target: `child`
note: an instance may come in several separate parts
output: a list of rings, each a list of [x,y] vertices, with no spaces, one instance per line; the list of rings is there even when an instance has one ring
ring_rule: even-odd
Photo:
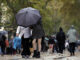
[[[51,36],[49,39],[49,43],[48,41],[49,47],[48,51],[50,54],[53,53],[53,48],[55,41],[54,43],[54,38]]]

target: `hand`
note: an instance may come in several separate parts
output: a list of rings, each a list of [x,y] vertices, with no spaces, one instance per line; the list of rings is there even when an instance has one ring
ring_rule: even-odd
[[[16,36],[19,36],[18,32],[17,34],[16,32]]]

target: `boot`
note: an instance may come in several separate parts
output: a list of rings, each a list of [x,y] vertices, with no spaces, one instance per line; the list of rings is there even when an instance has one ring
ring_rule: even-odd
[[[70,53],[70,56],[72,56],[72,53]]]
[[[37,52],[37,54],[36,58],[40,58],[40,52]]]
[[[34,50],[33,58],[37,56],[37,50]]]
[[[72,55],[75,56],[75,53],[73,51]]]

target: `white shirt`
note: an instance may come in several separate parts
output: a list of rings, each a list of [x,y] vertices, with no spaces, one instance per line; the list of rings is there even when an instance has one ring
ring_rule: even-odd
[[[20,26],[18,26],[17,29],[16,33],[19,34],[20,39],[24,33],[24,38],[29,38],[31,35],[31,30],[28,26],[27,28]]]

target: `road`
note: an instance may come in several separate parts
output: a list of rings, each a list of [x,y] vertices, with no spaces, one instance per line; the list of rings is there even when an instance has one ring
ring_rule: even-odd
[[[18,54],[14,55],[7,55],[1,56],[0,54],[0,60],[80,60],[80,52],[78,50],[75,55],[76,56],[69,56],[69,52],[65,51],[62,55],[60,54],[55,53],[51,54],[47,53],[49,52],[41,53],[41,58],[37,59],[36,58],[32,58],[26,59],[28,58],[22,58],[21,55]]]

